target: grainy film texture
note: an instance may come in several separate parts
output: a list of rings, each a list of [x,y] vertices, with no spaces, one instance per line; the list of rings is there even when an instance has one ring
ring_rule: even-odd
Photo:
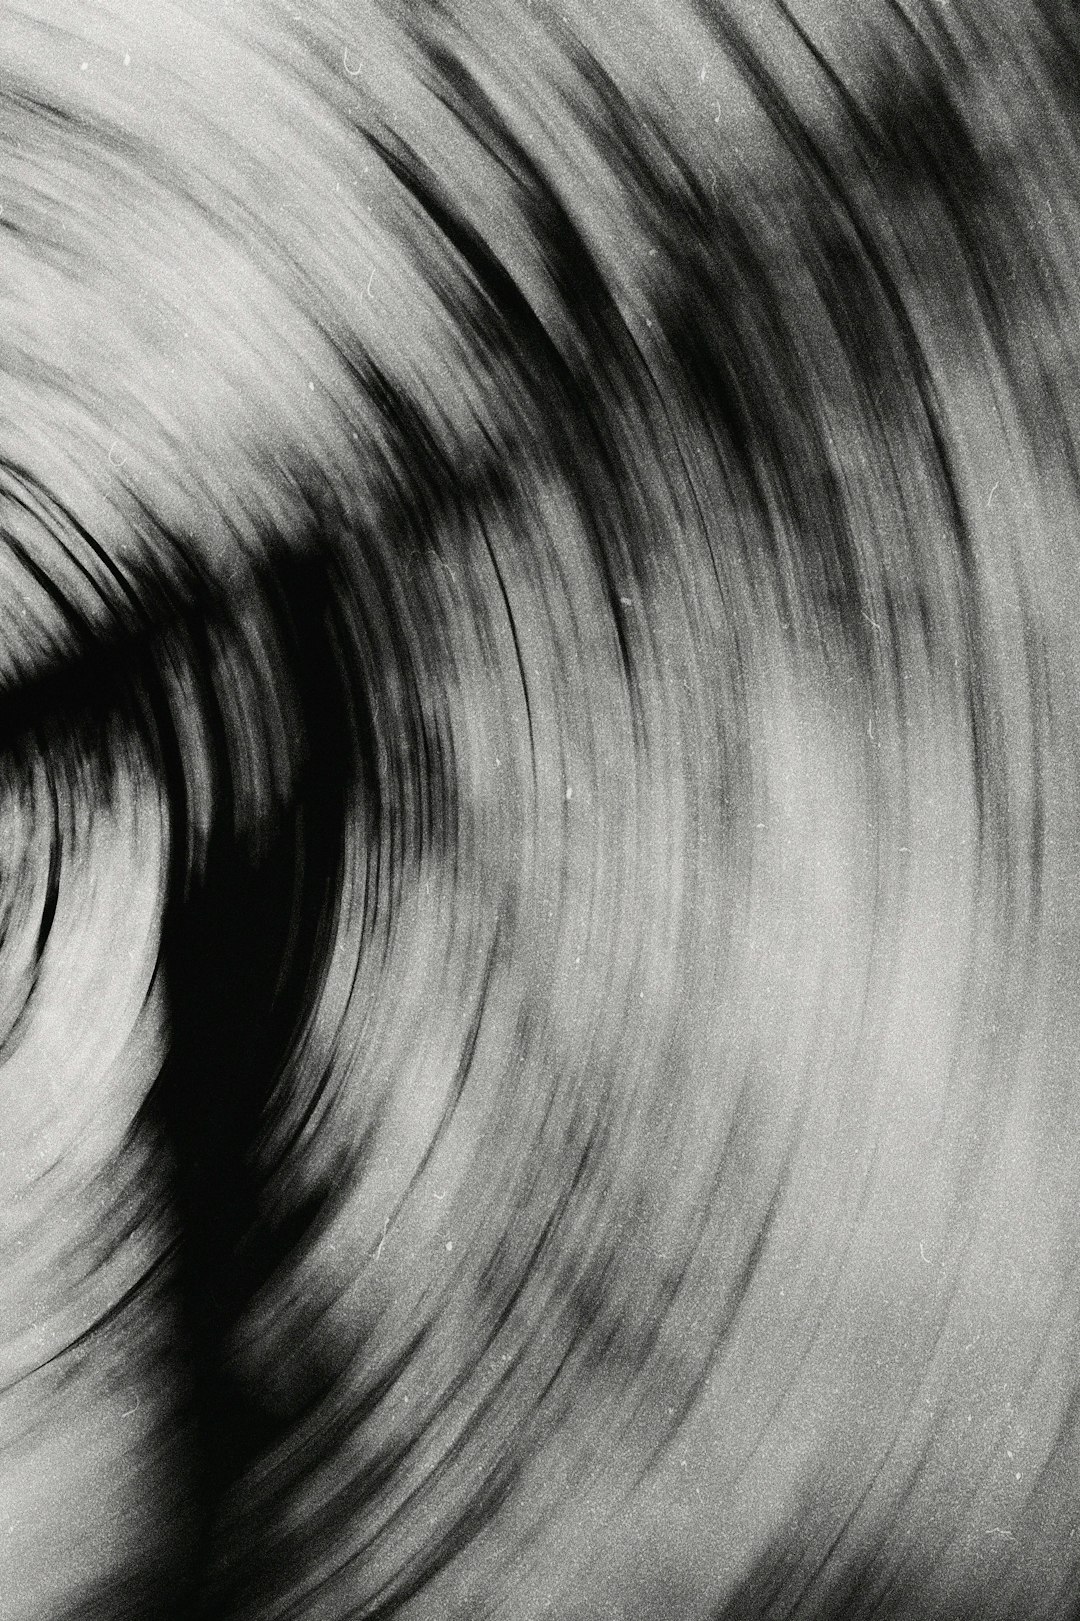
[[[1064,0],[0,0],[0,1621],[870,1621],[1076,1621],[1080,1605],[1080,17]]]

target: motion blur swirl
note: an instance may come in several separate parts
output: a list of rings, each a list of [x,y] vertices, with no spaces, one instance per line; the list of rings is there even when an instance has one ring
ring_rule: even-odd
[[[256,1618],[978,1618],[1080,1617],[1078,938],[1080,506],[1080,23],[1064,0],[858,0],[311,0],[0,0],[0,1618]]]

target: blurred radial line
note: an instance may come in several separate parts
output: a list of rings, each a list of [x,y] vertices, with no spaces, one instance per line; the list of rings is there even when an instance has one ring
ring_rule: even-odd
[[[403,139],[398,138],[398,153],[370,129],[363,132],[406,192],[418,202],[437,231],[449,242],[467,266],[502,324],[509,354],[516,357],[528,335],[544,362],[543,379],[565,399],[568,419],[587,431],[601,464],[612,478],[613,492],[620,486],[608,464],[611,451],[584,387],[522,290],[474,227],[457,213],[429,168]],[[631,695],[631,710],[638,744],[644,743],[641,700],[618,586],[603,538],[609,527],[600,523],[589,495],[590,478],[578,480],[575,492],[590,540],[591,554],[603,577],[607,602],[616,634],[624,680]],[[562,420],[565,413],[548,408],[543,419],[558,443],[557,466],[581,467],[582,453]],[[587,250],[556,194],[549,188],[545,194],[549,207],[560,211],[560,225],[587,257]],[[590,259],[598,288],[604,290],[605,309],[612,304],[599,271]]]
[[[138,611],[139,603],[131,583],[102,546],[62,503],[27,472],[10,462],[0,462],[0,470],[24,489],[35,493],[43,510],[37,512],[31,502],[8,485],[0,486],[0,500],[10,500],[37,523],[44,523],[50,534],[114,618],[122,623],[108,594],[87,565],[66,543],[64,530],[71,532],[83,541],[118,586],[122,594]],[[12,536],[5,535],[5,542],[19,557],[25,568],[72,623],[76,618],[74,609],[51,578]],[[61,529],[55,533],[49,523],[50,508],[61,520]]]
[[[537,787],[537,767],[534,729],[528,682],[517,628],[502,569],[499,563],[496,549],[492,541],[487,523],[481,520],[480,526],[498,583],[513,643],[526,714],[528,731],[530,760],[534,793]]]
[[[38,983],[45,951],[56,915],[59,900],[61,856],[60,810],[55,781],[50,781],[50,799],[52,811],[52,836],[50,842],[45,898],[35,946],[35,960],[30,995]]]
[[[398,1209],[425,1174],[436,1151],[445,1139],[453,1115],[461,1099],[474,1059],[499,948],[501,927],[500,920],[496,918],[472,1015],[456,1068],[452,1085],[441,1112],[439,1122],[399,1203]]]
[[[411,1572],[400,1567],[397,1574],[387,1577],[371,1599],[376,1608],[365,1608],[365,1617],[391,1616],[435,1578],[479,1535],[491,1518],[476,1523],[473,1510],[463,1506],[442,1533],[436,1545],[422,1544],[413,1555]],[[347,1568],[362,1559],[399,1519],[429,1492],[454,1463],[459,1433],[447,1450],[434,1461],[429,1470],[404,1496],[363,1542],[350,1549],[340,1562],[308,1589],[309,1597],[338,1578]],[[565,1357],[549,1375],[536,1398],[536,1411],[540,1411],[546,1398],[562,1374],[566,1361]],[[471,1379],[473,1369],[455,1377],[447,1402]],[[517,1428],[525,1428],[533,1417],[527,1414],[518,1421]],[[419,1433],[410,1445],[418,1445],[422,1437]],[[475,1422],[474,1414],[466,1423],[467,1427]],[[379,1603],[384,1594],[387,1603]]]
[[[0,1387],[0,1396],[6,1395],[28,1380],[71,1355],[93,1341],[123,1315],[159,1273],[165,1270],[171,1260],[172,1251],[170,1246],[165,1246],[146,1266],[136,1279],[126,1287],[121,1295],[100,1313],[72,1339],[66,1342],[41,1360],[18,1373]]]

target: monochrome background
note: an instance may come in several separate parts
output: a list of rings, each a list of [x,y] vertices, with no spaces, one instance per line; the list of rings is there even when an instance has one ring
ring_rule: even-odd
[[[1066,0],[370,0],[0,0],[0,1617],[597,1618],[1068,1617],[1080,1611],[1077,1173],[1080,491],[1078,440],[1080,27]]]

